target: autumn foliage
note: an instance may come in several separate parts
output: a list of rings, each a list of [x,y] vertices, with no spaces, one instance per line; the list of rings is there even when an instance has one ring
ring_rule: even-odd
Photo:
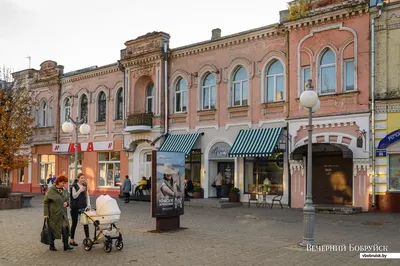
[[[34,120],[32,115],[32,111],[35,106],[32,100],[31,94],[27,88],[15,86],[14,82],[12,80],[10,72],[0,68],[0,168],[6,176],[12,170],[27,166],[29,161],[28,157],[21,152],[21,146],[28,143],[32,134],[32,124]],[[5,176],[0,177],[4,180]]]

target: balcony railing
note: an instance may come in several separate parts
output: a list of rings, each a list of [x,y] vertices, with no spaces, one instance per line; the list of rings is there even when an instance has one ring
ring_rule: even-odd
[[[151,113],[132,113],[134,114],[129,114],[127,118],[127,126],[148,126],[152,127],[152,120],[153,114]]]

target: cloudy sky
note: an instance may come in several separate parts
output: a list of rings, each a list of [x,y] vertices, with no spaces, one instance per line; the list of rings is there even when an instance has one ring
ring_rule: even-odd
[[[115,62],[119,59],[119,51],[124,48],[124,42],[152,31],[164,31],[171,35],[171,47],[177,47],[210,39],[212,28],[221,28],[222,36],[250,29],[275,23],[279,21],[279,11],[286,8],[286,0],[250,0],[242,1],[210,0],[193,1],[187,0],[76,0],[0,0],[0,66],[5,66],[16,71],[28,68],[30,63],[26,57],[30,54],[32,68],[38,69],[42,62],[49,59],[65,66],[65,72],[71,71],[95,65],[99,66]]]

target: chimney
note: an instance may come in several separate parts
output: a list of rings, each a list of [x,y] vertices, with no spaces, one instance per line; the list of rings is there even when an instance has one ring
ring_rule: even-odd
[[[211,40],[215,40],[221,38],[221,29],[217,28],[212,30],[212,35]]]

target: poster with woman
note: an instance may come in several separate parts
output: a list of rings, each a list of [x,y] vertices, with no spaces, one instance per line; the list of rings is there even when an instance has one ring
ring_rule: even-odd
[[[165,217],[178,216],[184,214],[184,190],[185,168],[185,153],[165,152],[157,152],[156,161],[156,173],[157,177],[156,184],[156,217]]]

